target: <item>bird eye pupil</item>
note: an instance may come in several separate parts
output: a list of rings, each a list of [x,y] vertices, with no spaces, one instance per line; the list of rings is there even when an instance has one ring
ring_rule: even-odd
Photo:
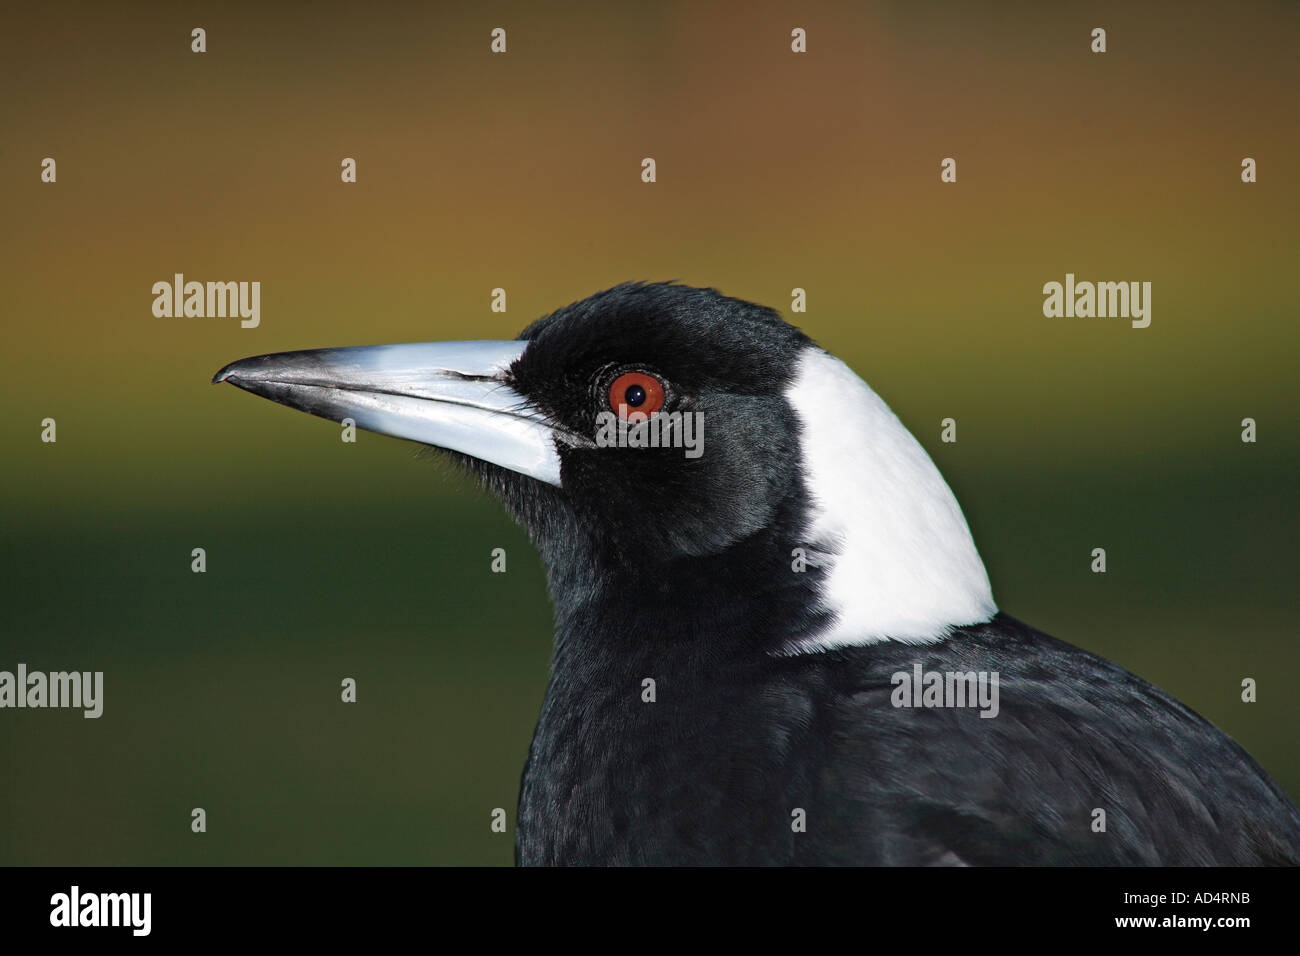
[[[633,384],[628,387],[625,393],[625,397],[627,405],[634,408],[641,406],[646,401],[646,392],[643,386],[637,384]]]

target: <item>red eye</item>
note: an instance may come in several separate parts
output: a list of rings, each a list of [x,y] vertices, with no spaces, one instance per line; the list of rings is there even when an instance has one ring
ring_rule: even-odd
[[[635,420],[640,420],[660,410],[664,404],[665,394],[663,384],[653,376],[640,372],[628,372],[618,376],[610,386],[609,399],[610,408],[625,420],[635,416]]]

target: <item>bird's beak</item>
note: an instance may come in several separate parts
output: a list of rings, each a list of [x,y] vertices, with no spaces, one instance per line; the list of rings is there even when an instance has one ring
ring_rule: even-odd
[[[214,376],[213,383],[225,382],[274,401],[333,421],[352,419],[359,428],[457,451],[557,486],[561,484],[555,430],[529,402],[505,384],[505,372],[527,347],[527,341],[462,341],[294,351],[252,357],[229,364]]]

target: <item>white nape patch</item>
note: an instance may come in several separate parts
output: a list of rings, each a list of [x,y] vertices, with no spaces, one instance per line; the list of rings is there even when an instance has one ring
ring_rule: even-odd
[[[813,498],[813,518],[806,532],[810,563],[829,569],[821,596],[822,606],[835,615],[827,630],[786,647],[793,654],[892,640],[909,643],[940,641],[955,627],[989,621],[997,612],[988,577],[957,501],[928,454],[885,403],[846,364],[813,345],[801,353],[797,377],[785,394],[802,425],[801,453],[804,481]]]

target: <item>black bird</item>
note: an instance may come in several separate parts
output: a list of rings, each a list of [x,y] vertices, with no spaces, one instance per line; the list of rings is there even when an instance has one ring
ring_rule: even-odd
[[[1300,812],[1242,748],[1186,706],[1113,663],[1048,636],[999,611],[962,512],[931,459],[883,401],[849,369],[770,309],[705,290],[673,284],[623,284],[562,309],[530,325],[516,341],[434,343],[289,352],[235,361],[213,378],[315,415],[446,449],[473,471],[527,530],[542,557],[556,611],[551,679],[522,779],[515,856],[521,864],[1201,864],[1300,864]]]

